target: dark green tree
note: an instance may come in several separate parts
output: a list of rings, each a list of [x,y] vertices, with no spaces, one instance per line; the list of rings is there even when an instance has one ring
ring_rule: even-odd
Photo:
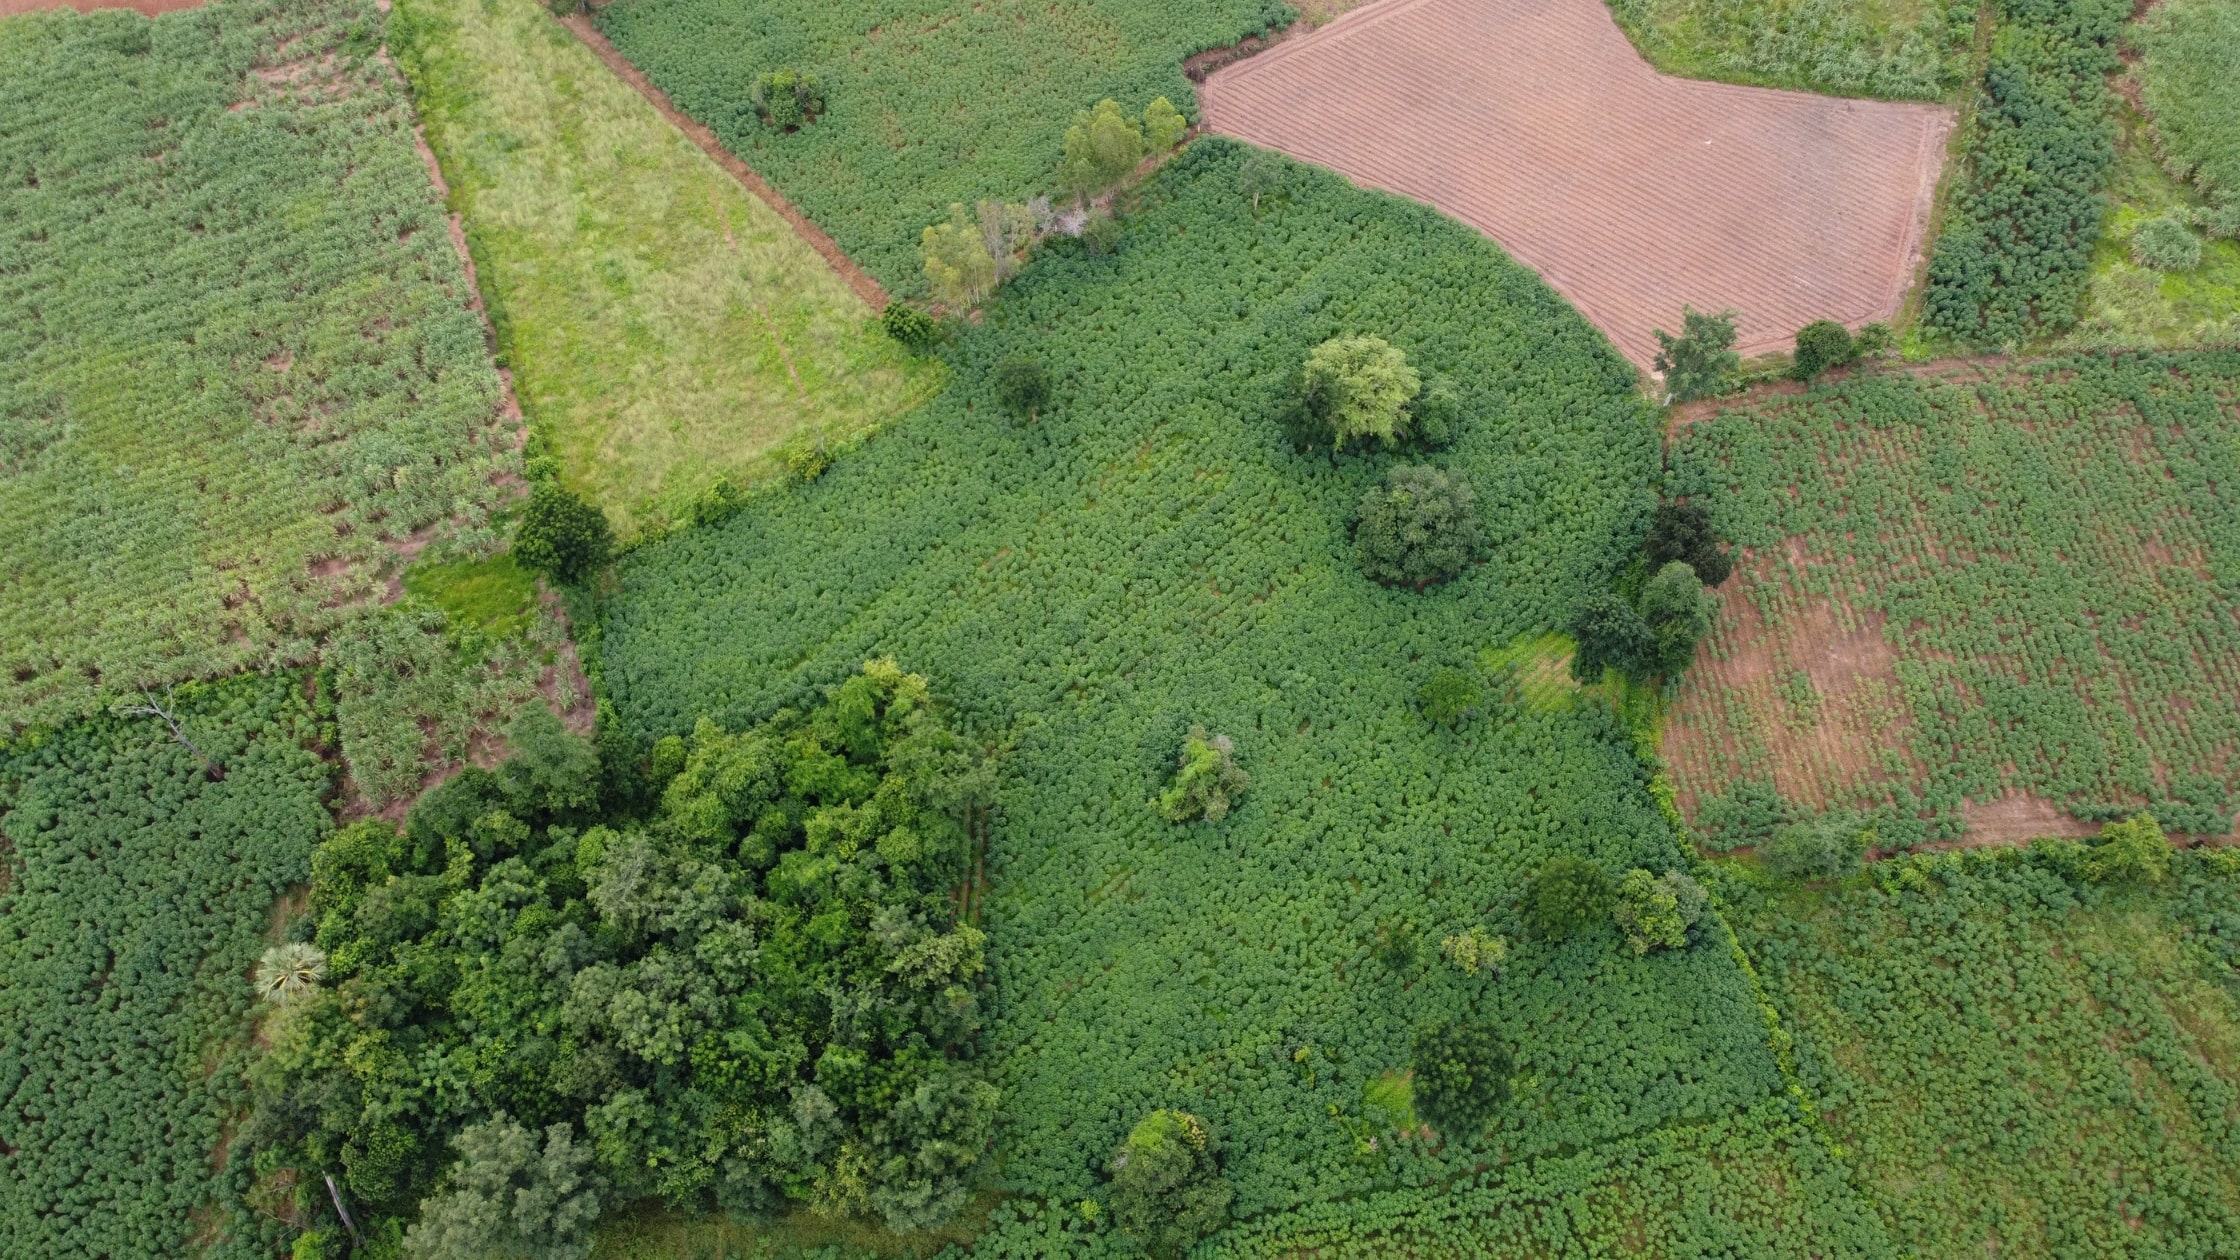
[[[1220,1174],[1217,1142],[1209,1127],[1198,1116],[1179,1110],[1161,1109],[1142,1119],[1119,1146],[1107,1164],[1115,1223],[1154,1256],[1175,1256],[1226,1222],[1234,1191]]]
[[[1712,630],[1718,604],[1687,563],[1677,560],[1666,563],[1642,588],[1639,613],[1650,634],[1651,651],[1647,663],[1648,671],[1669,678],[1678,676],[1692,662],[1698,644]]]
[[[1050,402],[1051,388],[1047,372],[1038,362],[1025,358],[1012,358],[999,365],[994,373],[994,385],[999,402],[1009,411],[1023,418],[1032,419]]]
[[[1428,466],[1404,465],[1393,468],[1381,484],[1370,488],[1361,501],[1355,528],[1356,551],[1363,569],[1371,578],[1386,584],[1422,588],[1458,575],[1479,557],[1483,544],[1472,491],[1460,474]]]
[[[888,336],[914,353],[923,354],[939,342],[942,332],[941,325],[927,312],[900,299],[889,302],[881,316],[881,328]]]
[[[1847,815],[1831,812],[1812,819],[1777,826],[1758,851],[1768,868],[1787,879],[1804,880],[1831,878],[1857,871],[1872,840],[1872,832]]]
[[[613,533],[604,512],[556,483],[543,481],[535,486],[516,532],[513,553],[518,562],[564,583],[582,582],[606,563],[612,551]]]
[[[1856,360],[1857,350],[1852,336],[1839,322],[1820,320],[1806,325],[1796,333],[1794,358],[1790,372],[1791,379],[1809,382],[1825,370],[1846,365]]]
[[[1732,559],[1720,546],[1721,540],[1713,527],[1708,509],[1700,503],[1692,501],[1661,503],[1655,513],[1644,549],[1652,573],[1672,561],[1685,561],[1705,586],[1718,587],[1731,575]]]
[[[1589,594],[1576,606],[1568,628],[1576,643],[1570,671],[1578,682],[1592,685],[1600,682],[1607,668],[1631,675],[1644,672],[1646,663],[1654,659],[1655,643],[1649,627],[1633,604],[1614,592],[1600,591]]]
[[[1487,1025],[1461,1020],[1449,1020],[1418,1031],[1412,1049],[1413,1094],[1416,1110],[1439,1131],[1465,1140],[1483,1130],[1510,1093],[1515,1064],[1511,1050]]]
[[[1600,866],[1576,856],[1566,855],[1551,859],[1527,885],[1519,912],[1527,930],[1541,940],[1560,941],[1611,916],[1614,893],[1610,878]]]
[[[1719,393],[1740,366],[1740,357],[1734,350],[1736,314],[1731,310],[1708,314],[1683,306],[1683,334],[1676,338],[1657,328],[1654,333],[1661,347],[1654,361],[1655,370],[1664,376],[1669,401],[1685,402]]]
[[[1419,689],[1418,698],[1419,707],[1426,717],[1435,724],[1450,728],[1457,727],[1475,713],[1483,697],[1478,677],[1469,671],[1442,667]]]
[[[501,1111],[488,1121],[464,1127],[455,1140],[461,1159],[452,1168],[450,1191],[423,1204],[418,1222],[406,1233],[404,1251],[409,1260],[583,1260],[590,1252],[590,1228],[599,1215],[601,1187],[589,1145],[577,1144],[569,1124],[548,1125],[541,1138]]]

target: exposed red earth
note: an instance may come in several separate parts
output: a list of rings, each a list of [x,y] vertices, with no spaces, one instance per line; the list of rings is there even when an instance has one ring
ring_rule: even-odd
[[[1842,99],[1665,77],[1644,62],[1598,0],[1379,0],[1311,33],[1212,72],[1199,92],[1206,128],[1341,171],[1356,182],[1424,201],[1482,230],[1581,309],[1631,360],[1647,368],[1657,350],[1652,328],[1679,329],[1683,305],[1739,311],[1738,348],[1746,355],[1787,349],[1797,328],[1821,318],[1856,326],[1894,314],[1915,274],[1954,111],[1940,107]]]
[[[15,16],[52,9],[70,8],[83,13],[100,9],[128,8],[149,16],[202,6],[207,0],[0,0],[0,18]]]

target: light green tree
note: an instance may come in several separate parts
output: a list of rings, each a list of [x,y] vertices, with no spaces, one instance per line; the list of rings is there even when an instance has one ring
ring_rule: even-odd
[[[1143,129],[1124,115],[1116,102],[1108,97],[1092,110],[1079,115],[1064,137],[1059,176],[1060,187],[1070,196],[1085,199],[1112,188],[1132,172],[1148,153]]]
[[[976,306],[992,292],[999,278],[997,266],[987,247],[981,226],[968,217],[962,203],[952,203],[948,221],[925,228],[920,241],[924,272],[937,300],[952,309],[963,310]]]
[[[1392,446],[1407,436],[1410,420],[1406,407],[1421,391],[1422,380],[1400,349],[1375,336],[1331,338],[1312,349],[1304,365],[1303,379],[1306,407],[1338,447],[1352,441],[1373,438]]]
[[[1153,99],[1144,116],[1144,128],[1150,152],[1155,154],[1167,151],[1178,143],[1187,129],[1188,124],[1181,114],[1164,95]]]

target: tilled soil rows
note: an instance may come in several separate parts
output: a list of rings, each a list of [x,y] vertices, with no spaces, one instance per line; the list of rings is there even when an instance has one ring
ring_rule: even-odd
[[[1672,78],[1654,72],[1617,28],[1600,0],[1384,0],[1210,75],[1199,96],[1208,128],[1341,171],[1357,182],[1427,202],[1485,232],[1574,303],[1633,361],[1647,368],[1657,350],[1652,328],[1679,329],[1682,305],[1738,311],[1738,346],[1746,355],[1786,348],[1798,327],[1824,317],[1855,327],[1895,312],[1915,272],[1954,113],[1942,107],[1833,98]]]

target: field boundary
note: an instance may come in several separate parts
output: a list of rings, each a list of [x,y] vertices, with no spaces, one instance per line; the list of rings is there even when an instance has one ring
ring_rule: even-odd
[[[621,80],[654,105],[659,113],[746,189],[773,209],[814,249],[871,308],[874,314],[883,312],[891,299],[879,282],[850,258],[835,240],[721,142],[711,130],[675,107],[667,95],[605,38],[584,14],[578,13],[556,18]]]

